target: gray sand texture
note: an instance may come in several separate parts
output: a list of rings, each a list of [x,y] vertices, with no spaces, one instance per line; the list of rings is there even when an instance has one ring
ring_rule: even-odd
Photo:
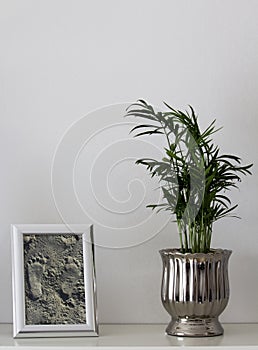
[[[85,297],[84,274],[83,255],[82,236],[75,234],[27,234],[23,236],[24,256],[25,308],[25,317],[26,325],[46,325],[85,324],[86,320]]]

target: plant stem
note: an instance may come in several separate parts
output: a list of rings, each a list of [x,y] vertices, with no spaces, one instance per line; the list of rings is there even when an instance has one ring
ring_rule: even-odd
[[[181,222],[178,218],[177,223],[179,234],[180,241],[181,251],[184,252],[184,246],[182,236],[182,231]]]
[[[184,233],[185,245],[185,249],[187,253],[189,251],[188,240],[187,229],[185,225],[184,229]]]

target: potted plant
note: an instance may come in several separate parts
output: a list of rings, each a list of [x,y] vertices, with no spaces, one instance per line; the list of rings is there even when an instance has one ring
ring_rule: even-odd
[[[164,249],[160,251],[163,263],[163,274],[161,292],[162,303],[167,311],[171,316],[171,321],[166,330],[166,334],[180,336],[213,336],[223,334],[223,329],[218,319],[228,303],[229,296],[228,261],[232,250],[211,248],[212,229],[215,221],[227,216],[235,216],[233,211],[238,205],[232,205],[227,191],[237,187],[237,182],[241,181],[241,175],[251,174],[250,170],[252,164],[241,166],[241,159],[237,156],[229,154],[221,154],[219,147],[212,141],[212,135],[220,129],[215,129],[215,119],[202,133],[199,126],[197,116],[191,105],[189,111],[184,112],[173,108],[165,103],[167,109],[164,113],[156,110],[142,99],[128,107],[126,116],[136,116],[144,119],[146,123],[135,126],[131,131],[135,132],[136,137],[147,135],[163,135],[167,145],[164,149],[164,156],[162,160],[150,159],[138,159],[135,164],[145,165],[151,176],[158,176],[164,202],[147,206],[158,211],[164,210],[169,211],[175,218],[178,229],[180,244],[180,248]]]

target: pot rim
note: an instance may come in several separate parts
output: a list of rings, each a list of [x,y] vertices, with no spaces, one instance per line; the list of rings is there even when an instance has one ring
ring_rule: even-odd
[[[232,250],[228,249],[217,248],[209,249],[211,250],[207,253],[193,253],[189,252],[185,253],[180,252],[180,248],[166,248],[159,250],[159,252],[162,256],[171,256],[184,258],[198,258],[203,257],[201,258],[210,257],[214,257],[224,255],[229,256],[232,254]]]

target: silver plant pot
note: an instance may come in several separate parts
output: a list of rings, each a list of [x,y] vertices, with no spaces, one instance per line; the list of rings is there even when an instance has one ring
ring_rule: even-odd
[[[215,336],[223,334],[223,329],[218,318],[228,304],[229,296],[228,261],[232,251],[228,250],[216,249],[207,254],[199,253],[192,254],[188,253],[184,254],[180,253],[178,249],[164,249],[160,251],[163,263],[163,274],[161,292],[162,303],[166,310],[171,316],[171,321],[165,330],[168,335],[180,336],[199,337]]]

